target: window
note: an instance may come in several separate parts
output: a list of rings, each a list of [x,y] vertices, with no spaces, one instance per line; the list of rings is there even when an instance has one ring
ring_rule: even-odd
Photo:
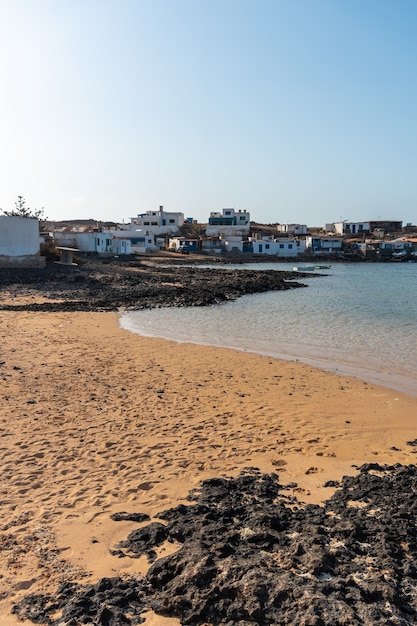
[[[169,222],[171,224],[175,224],[175,219],[170,219]]]
[[[293,244],[288,244],[288,249],[292,249],[293,248]]]
[[[231,215],[231,211],[226,211],[225,210],[224,215],[230,216]]]
[[[240,221],[245,221],[246,219],[246,217],[244,216],[240,216]]]
[[[154,226],[158,226],[158,222],[152,222],[151,225]]]
[[[109,240],[111,239],[106,239],[106,246],[110,246],[111,241]]]
[[[150,222],[148,221],[144,221],[144,225],[147,226],[151,225],[150,224]]]
[[[282,249],[284,248],[284,244],[279,244],[279,248]]]
[[[270,248],[270,244],[265,244],[265,249],[269,249]]]

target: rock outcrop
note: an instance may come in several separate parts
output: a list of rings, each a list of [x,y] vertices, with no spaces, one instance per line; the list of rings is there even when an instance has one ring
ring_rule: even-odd
[[[183,625],[204,626],[295,625],[305,626],[389,624],[403,626],[417,623],[417,468],[413,466],[383,466],[367,464],[361,467],[358,476],[344,477],[334,493],[323,506],[303,504],[290,494],[288,488],[279,484],[277,475],[261,473],[252,467],[236,478],[214,478],[203,483],[200,490],[190,493],[189,503],[160,513],[157,520],[145,521],[113,550],[116,557],[131,559],[146,554],[152,564],[145,578],[106,578],[96,585],[63,584],[53,596],[29,595],[13,609],[16,614],[35,623],[75,626],[81,624],[117,625],[142,623],[144,611],[151,608],[158,614],[177,618]],[[157,548],[167,541],[178,543],[179,549],[168,557],[156,558]]]

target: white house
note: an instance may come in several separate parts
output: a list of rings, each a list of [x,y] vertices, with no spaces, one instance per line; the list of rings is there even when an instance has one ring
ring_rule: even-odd
[[[375,233],[376,230],[384,233],[394,233],[402,231],[402,221],[394,220],[369,220],[361,222],[350,222],[346,221],[336,222],[333,224],[335,232],[340,235],[361,235],[365,233]]]
[[[227,237],[232,236],[248,236],[250,229],[250,213],[246,211],[240,210],[237,211],[231,207],[230,209],[223,209],[221,213],[211,211],[206,230],[206,235],[222,235]]]
[[[311,236],[307,236],[305,239],[306,252],[318,254],[336,253],[342,251],[343,245],[343,239],[338,237],[330,236],[331,237]]]
[[[308,231],[307,225],[295,224],[277,224],[277,231],[280,233],[284,233],[294,235],[292,236],[306,235]]]
[[[130,249],[132,254],[145,254],[147,251],[156,250],[161,247],[159,240],[155,235],[147,233],[146,235],[142,230],[132,231],[123,231],[111,230],[111,235],[122,237],[130,241]]]
[[[245,243],[241,236],[236,235],[236,236],[231,235],[222,239],[223,245],[223,249],[225,252],[242,253],[245,251],[245,247],[244,243]]]
[[[412,253],[413,249],[412,239],[401,237],[403,238],[399,238],[391,240],[384,240],[379,242],[375,242],[376,247],[377,247],[381,254],[397,253],[402,252],[406,253],[407,252]]]
[[[193,252],[198,252],[201,246],[199,238],[181,237],[174,237],[169,239],[169,249],[172,251],[177,251],[185,247],[188,251]]]
[[[155,250],[162,247],[160,235],[168,235],[177,232],[184,223],[184,214],[179,212],[166,212],[161,205],[157,211],[147,211],[131,219],[130,224],[119,224],[117,229],[110,229],[109,232],[113,237],[122,237],[130,240],[131,252],[137,254],[143,254],[150,250]]]
[[[209,254],[218,254],[224,251],[224,243],[220,236],[217,235],[213,236],[207,236],[205,235],[201,237],[201,248],[202,252]]]
[[[126,225],[119,225],[120,229],[132,231],[141,231],[141,235],[157,235],[175,233],[184,223],[184,214],[179,212],[165,212],[163,206],[159,206],[159,210],[155,211],[150,210],[131,218],[130,224]]]
[[[352,235],[359,235],[370,232],[370,222],[350,222],[346,221],[336,222],[333,224],[334,230],[328,231],[329,232],[335,232],[336,234],[343,235],[349,234]],[[332,225],[326,225],[326,227]]]
[[[131,254],[131,241],[128,237],[124,237],[121,232],[115,231],[118,235],[112,235],[109,231],[77,232],[63,233],[58,231],[53,233],[53,237],[56,245],[76,248],[80,251],[86,253],[125,255]]]
[[[292,257],[297,256],[305,251],[305,239],[300,239],[302,240],[287,238],[282,238],[280,239],[266,239],[254,240],[252,244],[252,249],[254,254],[261,254],[285,257]]]
[[[131,254],[131,240],[120,236],[112,236],[111,245],[112,253],[116,255],[127,255]]]
[[[15,216],[0,216],[0,267],[44,267],[46,259],[40,255],[39,221],[35,218],[27,218]]]

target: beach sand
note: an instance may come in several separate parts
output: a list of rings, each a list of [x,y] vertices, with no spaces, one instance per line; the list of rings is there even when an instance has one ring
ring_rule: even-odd
[[[0,441],[2,517],[0,535],[0,621],[3,626],[23,624],[10,614],[11,605],[29,593],[53,591],[62,580],[95,582],[102,577],[145,572],[148,565],[144,559],[120,559],[109,552],[138,524],[111,521],[110,514],[122,511],[148,513],[151,517],[181,502],[203,479],[223,475],[234,476],[247,466],[279,474],[281,484],[296,483],[292,491],[302,502],[322,502],[333,493],[324,483],[354,472],[363,462],[414,464],[417,448],[406,443],[416,439],[417,399],[355,379],[325,373],[305,365],[236,351],[142,337],[120,329],[116,313],[62,313],[2,312],[0,316]],[[180,623],[149,614],[145,623],[162,625]]]

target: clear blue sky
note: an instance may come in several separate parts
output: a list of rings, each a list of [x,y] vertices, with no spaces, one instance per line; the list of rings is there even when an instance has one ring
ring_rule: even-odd
[[[25,197],[28,206],[45,209],[46,216],[55,220],[85,218],[119,221],[160,206],[206,222],[210,212],[232,207],[250,211],[252,220],[267,223],[301,222],[313,226],[340,220],[397,219],[417,224],[417,0],[0,0],[0,208],[11,210],[19,194]]]

